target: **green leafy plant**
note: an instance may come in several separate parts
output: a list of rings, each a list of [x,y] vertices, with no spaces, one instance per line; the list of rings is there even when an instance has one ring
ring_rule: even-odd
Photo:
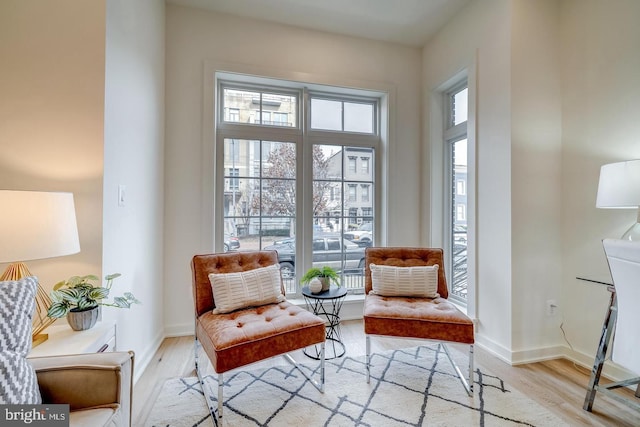
[[[304,284],[308,284],[312,279],[317,277],[321,279],[323,278],[327,278],[338,286],[340,286],[340,277],[336,271],[332,268],[328,266],[324,266],[320,268],[314,266],[304,274],[300,280]]]
[[[141,304],[132,294],[128,292],[119,297],[114,297],[113,302],[107,302],[103,301],[110,296],[109,295],[114,279],[118,278],[122,274],[116,273],[105,276],[105,283],[104,287],[90,283],[93,281],[98,281],[100,278],[94,275],[78,276],[74,276],[60,282],[55,285],[50,295],[52,303],[48,309],[47,316],[54,318],[61,318],[67,315],[71,310],[78,311],[84,311],[89,310],[101,305],[122,308],[129,308],[133,304]]]

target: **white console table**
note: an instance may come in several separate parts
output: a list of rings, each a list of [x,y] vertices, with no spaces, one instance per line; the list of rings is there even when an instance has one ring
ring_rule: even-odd
[[[99,352],[106,352],[115,351],[116,345],[116,326],[114,322],[105,322],[103,321],[96,324],[93,328],[83,331],[74,331],[66,324],[55,325],[48,328],[43,332],[49,335],[48,339],[44,342],[32,349],[27,357],[38,357]]]

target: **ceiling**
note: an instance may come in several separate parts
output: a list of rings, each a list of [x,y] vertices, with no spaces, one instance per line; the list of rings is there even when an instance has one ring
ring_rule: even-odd
[[[421,47],[462,8],[472,0],[166,0],[170,3],[263,20],[310,29],[402,44],[417,47]]]

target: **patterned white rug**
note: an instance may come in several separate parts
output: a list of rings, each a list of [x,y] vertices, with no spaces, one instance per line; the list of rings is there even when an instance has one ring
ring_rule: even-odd
[[[441,348],[436,344],[372,355],[371,383],[366,384],[364,357],[353,358],[347,357],[327,361],[325,393],[321,395],[291,364],[260,370],[233,371],[225,374],[223,422],[211,420],[197,377],[171,379],[165,383],[145,426],[164,427],[209,426],[215,425],[234,426],[370,426],[374,427],[417,426],[566,426],[564,422],[524,395],[510,388],[498,377],[490,374],[481,367],[476,369],[474,397],[468,396]],[[217,395],[217,375],[207,375],[206,381],[215,402]],[[452,354],[463,367],[467,359],[451,349]],[[318,364],[309,364],[313,369]]]

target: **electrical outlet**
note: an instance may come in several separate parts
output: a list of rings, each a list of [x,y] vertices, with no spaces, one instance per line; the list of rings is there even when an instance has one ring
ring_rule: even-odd
[[[555,316],[557,312],[557,308],[558,308],[556,300],[547,300],[546,305],[546,312],[547,316]]]

